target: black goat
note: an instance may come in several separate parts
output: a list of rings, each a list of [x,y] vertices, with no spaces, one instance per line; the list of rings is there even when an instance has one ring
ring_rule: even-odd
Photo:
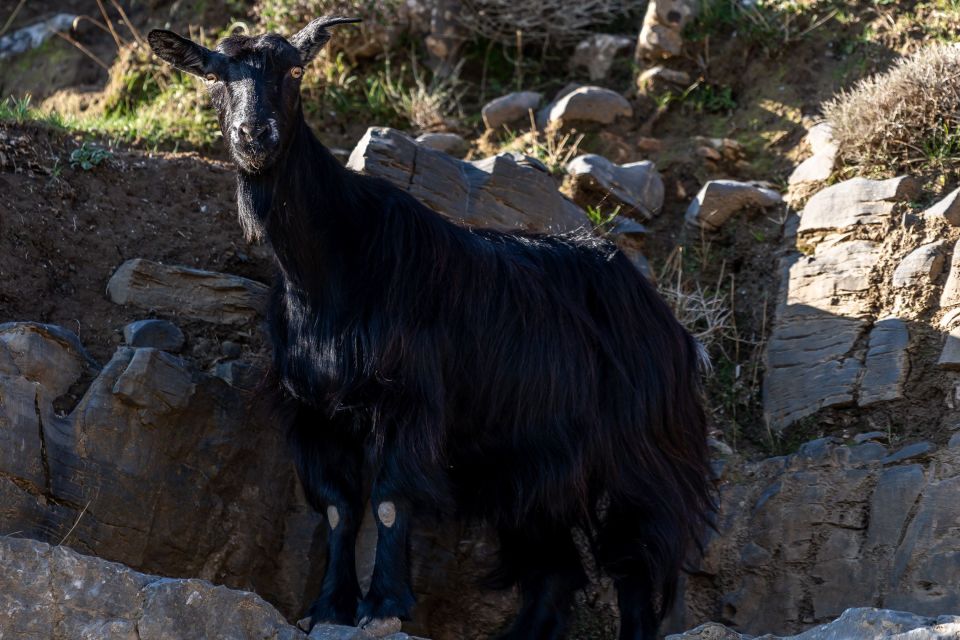
[[[292,428],[301,480],[314,507],[328,514],[329,556],[321,594],[310,610],[312,620],[360,625],[374,632],[410,615],[415,599],[410,585],[409,536],[416,514],[440,511],[484,519],[497,529],[500,545],[497,585],[519,585],[523,600],[518,618],[504,637],[526,640],[563,637],[575,591],[586,583],[571,528],[587,531],[598,563],[615,579],[621,613],[621,639],[652,638],[674,595],[682,563],[697,543],[712,510],[704,414],[698,375],[699,347],[648,283],[614,247],[588,234],[550,236],[469,229],[453,224],[390,183],[345,170],[313,134],[303,119],[299,86],[304,67],[330,37],[327,26],[356,20],[322,17],[288,40],[274,34],[227,37],[214,52],[168,31],[151,31],[148,41],[160,59],[207,80],[225,140],[238,167],[238,215],[247,235],[267,237],[280,270],[270,312],[275,367],[284,393],[298,407]],[[371,589],[362,596],[356,577],[354,547],[364,502],[362,472],[367,457],[377,462],[370,495],[379,533]]]

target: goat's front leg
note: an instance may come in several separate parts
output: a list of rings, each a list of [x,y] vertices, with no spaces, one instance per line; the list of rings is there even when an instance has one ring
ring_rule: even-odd
[[[356,572],[355,545],[363,514],[362,479],[363,452],[361,439],[354,435],[352,417],[348,414],[338,414],[332,419],[305,407],[299,410],[291,435],[295,450],[299,476],[311,506],[326,516],[328,529],[327,562],[320,594],[309,610],[309,619],[300,625],[308,630],[317,623],[354,624],[361,593]]]
[[[398,477],[399,470],[394,460],[387,459],[383,465],[373,486],[371,497],[371,506],[376,523],[378,535],[374,568],[369,589],[358,609],[359,626],[372,635],[380,637],[400,630],[400,620],[410,619],[415,600],[411,584],[410,537],[412,518],[412,501],[406,496]]]

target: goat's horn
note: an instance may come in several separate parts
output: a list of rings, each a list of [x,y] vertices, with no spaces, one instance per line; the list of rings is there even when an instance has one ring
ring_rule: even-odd
[[[312,21],[290,39],[291,43],[300,50],[302,59],[304,64],[312,60],[319,50],[331,37],[328,27],[341,24],[362,22],[360,18],[353,18],[330,16],[325,16]]]

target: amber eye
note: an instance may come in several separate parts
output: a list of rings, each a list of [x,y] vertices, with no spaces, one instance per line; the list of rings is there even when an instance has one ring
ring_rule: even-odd
[[[209,82],[216,82],[218,79],[217,75],[213,73],[209,73],[205,75],[205,80]]]
[[[303,73],[303,67],[292,67],[290,70],[290,74],[293,78],[298,79],[302,77]]]

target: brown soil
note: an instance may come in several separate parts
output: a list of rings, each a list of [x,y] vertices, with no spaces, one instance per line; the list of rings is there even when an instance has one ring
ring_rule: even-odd
[[[264,248],[245,245],[235,217],[233,170],[227,164],[190,154],[155,153],[114,147],[112,158],[90,171],[70,167],[69,154],[81,144],[76,138],[40,127],[0,125],[0,321],[22,320],[57,324],[77,333],[93,357],[105,363],[122,337],[122,327],[130,321],[152,316],[149,312],[115,305],[105,296],[106,285],[113,271],[127,259],[141,257],[166,263],[229,272],[269,283],[270,267]],[[228,337],[224,330],[174,317],[188,336],[187,353],[205,364],[217,356],[219,342]],[[259,351],[262,339],[258,332],[247,334],[233,332],[229,338]]]

